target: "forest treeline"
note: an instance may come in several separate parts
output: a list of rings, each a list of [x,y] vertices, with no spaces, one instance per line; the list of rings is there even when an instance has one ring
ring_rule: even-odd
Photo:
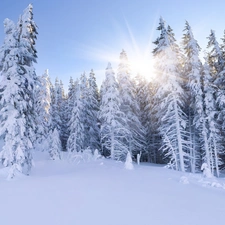
[[[134,161],[141,156],[141,161],[156,163],[167,163],[168,167],[180,171],[199,172],[203,163],[213,175],[219,176],[225,164],[225,135],[224,130],[225,122],[225,36],[222,40],[222,46],[218,42],[212,29],[208,38],[207,52],[203,64],[199,57],[200,48],[193,35],[192,30],[188,22],[185,23],[182,42],[179,46],[176,40],[172,28],[166,24],[164,20],[160,17],[158,29],[158,37],[154,43],[153,53],[155,73],[156,78],[149,82],[140,74],[134,75],[130,69],[128,57],[124,50],[119,54],[120,62],[116,72],[108,62],[104,80],[99,90],[96,81],[95,74],[93,70],[88,74],[83,73],[78,79],[70,79],[67,95],[62,82],[57,79],[52,85],[47,69],[41,77],[36,75],[34,64],[37,58],[35,43],[37,36],[37,27],[33,19],[33,8],[31,3],[24,11],[16,24],[8,18],[4,20],[5,39],[0,51],[0,69],[1,73],[0,92],[0,132],[2,147],[0,151],[0,159],[3,165],[10,168],[9,173],[11,179],[18,171],[28,175],[32,167],[32,150],[42,147],[42,151],[48,151],[51,159],[60,159],[60,151],[68,151],[72,157],[86,151],[93,152],[97,149],[101,155],[117,160],[124,161],[129,153]]]

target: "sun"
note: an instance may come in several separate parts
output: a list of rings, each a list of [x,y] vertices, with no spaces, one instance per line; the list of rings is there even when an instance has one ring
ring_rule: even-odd
[[[135,77],[138,73],[139,74],[144,77],[149,81],[153,79],[154,79],[155,75],[153,67],[153,63],[151,57],[149,56],[141,56],[135,57],[136,56],[129,58],[129,62],[132,73]]]

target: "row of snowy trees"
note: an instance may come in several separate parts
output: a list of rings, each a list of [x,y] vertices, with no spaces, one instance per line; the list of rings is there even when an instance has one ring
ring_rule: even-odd
[[[224,59],[225,53],[224,45],[220,46],[216,40],[214,31],[211,31],[209,38],[208,47],[209,51],[205,58],[204,66],[199,58],[200,47],[194,37],[190,25],[186,21],[182,44],[183,52],[176,43],[173,32],[170,26],[166,26],[162,18],[160,18],[159,28],[160,35],[155,42],[156,47],[153,52],[156,63],[156,69],[157,77],[156,90],[154,94],[156,101],[151,107],[159,107],[155,115],[157,121],[159,121],[159,133],[161,137],[161,148],[165,155],[169,160],[170,166],[182,171],[188,170],[192,172],[198,171],[202,163],[206,163],[211,172],[216,171],[216,175],[219,176],[219,172],[224,162],[223,157],[225,152],[224,145],[224,114],[225,110],[224,105],[225,90],[224,81]]]
[[[157,163],[167,163],[169,167],[182,171],[198,172],[204,162],[212,172],[218,176],[225,162],[224,154],[225,88],[224,74],[225,44],[220,46],[216,40],[213,30],[209,37],[208,52],[206,56],[204,66],[199,58],[200,47],[194,37],[190,25],[186,21],[181,48],[177,44],[171,27],[167,25],[161,17],[158,29],[160,33],[154,44],[153,54],[155,65],[156,80],[148,82],[140,75],[133,77],[130,70],[128,58],[124,49],[120,55],[120,61],[116,74],[109,62],[105,72],[105,78],[99,91],[97,86],[94,71],[90,72],[88,76],[84,73],[75,82],[71,77],[67,95],[61,81],[56,80],[54,86],[50,80],[47,69],[42,76],[37,76],[33,65],[36,61],[37,55],[35,44],[37,32],[37,27],[33,19],[32,5],[29,5],[24,11],[17,24],[7,18],[4,22],[5,32],[5,41],[0,50],[0,69],[1,73],[0,94],[0,138],[3,146],[0,152],[0,159],[3,165],[10,168],[9,178],[14,177],[17,171],[28,174],[32,166],[32,149],[42,148],[42,150],[47,151],[52,159],[60,159],[61,151],[68,151],[73,158],[82,153],[98,150],[103,156],[118,160],[125,160],[128,154],[135,160],[141,156],[142,161]]]
[[[142,160],[158,163],[167,162],[168,166],[177,170],[195,172],[200,170],[202,164],[206,163],[211,172],[218,176],[224,164],[224,100],[225,93],[224,78],[224,45],[220,46],[216,40],[214,30],[209,37],[208,51],[206,55],[204,66],[199,58],[200,48],[193,35],[190,25],[186,21],[181,49],[177,44],[171,27],[165,25],[165,21],[161,17],[159,27],[160,35],[154,43],[157,47],[152,51],[155,63],[155,71],[157,79],[149,83],[139,75],[132,79],[126,52],[123,50],[120,55],[120,62],[116,76],[110,64],[106,67],[106,75],[101,87],[99,97],[95,81],[93,93],[90,82],[86,82],[85,73],[72,89],[75,94],[75,107],[72,116],[74,124],[70,123],[69,141],[79,140],[78,151],[82,151],[89,147],[94,148],[89,144],[91,124],[88,119],[96,125],[95,129],[97,147],[101,146],[102,154],[118,160],[124,160],[128,152],[135,159],[138,153],[142,154]],[[70,148],[67,141],[67,150],[73,151],[74,147]],[[91,94],[95,104],[90,99]],[[85,139],[85,134],[89,138]]]

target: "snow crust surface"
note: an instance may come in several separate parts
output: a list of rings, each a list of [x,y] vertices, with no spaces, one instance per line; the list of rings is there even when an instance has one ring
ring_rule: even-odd
[[[0,181],[1,185],[0,194],[0,200],[1,224],[14,225],[48,225],[52,224],[57,225],[130,225],[134,225],[138,224],[147,225],[151,224],[158,225],[204,225],[224,225],[225,199],[225,178],[220,178],[206,179],[200,174],[192,174],[176,172],[153,164],[146,164],[134,165],[134,170],[126,170],[123,163],[105,159],[94,160],[77,164],[73,163],[67,161],[67,156],[63,155],[63,160],[59,161],[52,161],[48,160],[48,156],[43,153],[36,153],[34,159],[35,165],[29,177],[21,175],[10,181],[5,180],[7,172],[5,168],[0,170]]]

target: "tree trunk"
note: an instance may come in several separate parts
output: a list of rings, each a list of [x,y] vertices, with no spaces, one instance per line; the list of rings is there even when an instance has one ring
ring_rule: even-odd
[[[114,136],[114,128],[111,128],[111,148],[110,155],[112,159],[115,159],[115,155],[114,142],[115,137]]]
[[[178,111],[177,102],[174,96],[174,106],[176,121],[176,130],[177,134],[178,150],[179,154],[180,166],[180,170],[183,172],[185,172],[184,158],[183,147],[182,149],[181,133],[180,128],[181,130],[179,119],[179,115]]]

